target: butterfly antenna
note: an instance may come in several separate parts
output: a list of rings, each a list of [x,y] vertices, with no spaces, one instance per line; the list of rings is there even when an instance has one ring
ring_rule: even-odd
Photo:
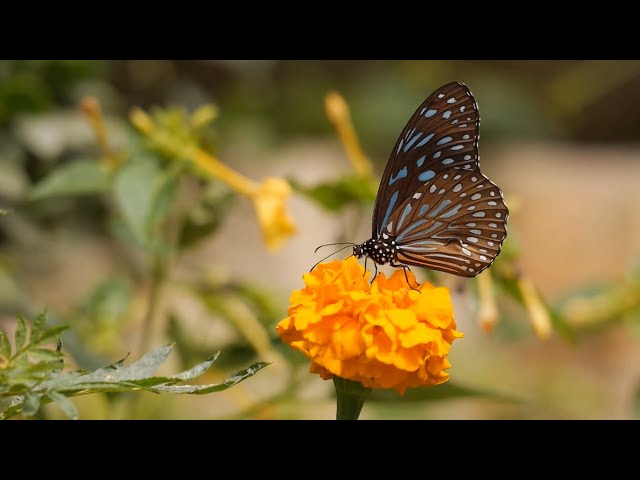
[[[314,253],[318,253],[316,252],[321,248],[328,246],[347,245],[351,246],[355,246],[355,243],[349,242],[339,242],[337,243],[333,243],[321,245],[317,247],[314,251]]]
[[[345,249],[350,247],[354,245],[355,244],[350,244],[346,246],[345,246],[329,255],[325,257],[319,261],[315,264],[313,266],[310,270],[310,272],[313,271],[314,268],[325,260],[334,255]]]

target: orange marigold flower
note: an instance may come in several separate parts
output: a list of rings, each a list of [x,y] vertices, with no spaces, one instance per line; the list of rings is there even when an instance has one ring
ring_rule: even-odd
[[[403,271],[397,270],[389,279],[382,273],[369,285],[369,275],[353,256],[345,260],[321,264],[303,277],[307,288],[294,291],[290,298],[289,316],[278,323],[277,330],[283,341],[306,355],[312,362],[310,372],[319,374],[325,381],[335,376],[360,382],[367,388],[393,388],[402,394],[407,388],[439,384],[447,381],[449,374],[444,371],[450,367],[447,357],[453,341],[464,335],[457,331],[448,289],[425,283],[414,290],[408,286]],[[408,271],[409,282],[415,286],[415,277]]]

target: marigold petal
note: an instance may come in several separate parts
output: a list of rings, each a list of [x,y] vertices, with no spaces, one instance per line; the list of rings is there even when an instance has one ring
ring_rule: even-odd
[[[356,322],[350,322],[349,324],[345,325],[331,335],[331,346],[336,353],[337,357],[344,360],[356,357],[362,354],[365,350],[365,343],[360,334],[360,331]]]
[[[423,361],[424,355],[422,348],[417,347],[406,349],[399,349],[396,353],[393,365],[402,370],[412,372],[418,370]]]
[[[417,320],[416,313],[410,310],[405,310],[396,308],[390,310],[386,312],[387,318],[397,327],[403,330],[416,326]]]
[[[428,327],[425,323],[418,323],[413,329],[399,333],[398,338],[403,348],[411,348],[417,345],[430,343],[431,342],[436,342],[442,339],[442,334],[440,330]]]

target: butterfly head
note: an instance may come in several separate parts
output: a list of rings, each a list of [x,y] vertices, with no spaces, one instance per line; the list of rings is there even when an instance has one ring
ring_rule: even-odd
[[[375,239],[373,238],[360,245],[355,245],[353,248],[353,255],[357,258],[367,257],[372,259],[376,263],[382,265],[389,263],[395,263],[399,249],[397,245],[394,237],[384,234]]]

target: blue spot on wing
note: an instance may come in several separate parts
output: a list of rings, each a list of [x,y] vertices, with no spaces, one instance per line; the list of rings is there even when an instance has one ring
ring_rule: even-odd
[[[388,185],[390,186],[398,180],[402,178],[403,178],[407,177],[408,173],[407,167],[405,166],[400,170],[395,178],[391,175]]]
[[[434,134],[433,133],[428,135],[416,146],[416,148],[421,147],[424,145],[433,138]]]
[[[412,204],[407,204],[396,227],[396,230],[399,230],[401,227],[406,217],[410,212],[412,208],[411,205]]]
[[[423,134],[424,133],[420,132],[413,136],[410,141],[408,141],[404,148],[404,152],[406,153],[411,147]]]
[[[418,180],[422,181],[426,181],[431,179],[435,177],[435,172],[431,170],[426,170],[428,171],[423,172],[418,176]]]
[[[442,222],[436,221],[433,225],[426,230],[417,233],[413,235],[408,236],[407,239],[414,237],[423,237],[427,236],[433,231],[440,227],[442,224]],[[399,243],[402,238],[411,230],[413,229],[415,224],[404,232],[395,240]],[[422,219],[420,225],[424,224],[428,220]],[[414,222],[417,223],[419,222]]]
[[[417,166],[420,167],[422,166],[425,160],[426,156],[421,156],[416,162]]]
[[[423,115],[427,118],[429,118],[433,116],[437,113],[437,110],[431,109],[430,109]]]
[[[401,235],[396,238],[397,242],[401,242],[402,240],[406,235],[408,233],[411,231],[427,222],[427,220],[426,219],[422,219],[412,223]]]
[[[421,217],[428,211],[429,207],[429,205],[427,204],[424,205],[423,204],[419,212],[418,216]]]
[[[437,142],[437,145],[442,145],[447,143],[453,140],[453,138],[449,136],[443,138]]]
[[[390,199],[388,207],[382,222],[379,226],[378,231],[379,234],[380,232],[387,223],[388,220],[398,199],[399,191],[395,191]]]
[[[449,201],[451,200],[445,199],[429,214],[429,217],[432,218],[445,208],[453,202]]]
[[[461,206],[460,204],[453,209],[439,216],[441,217],[438,218],[448,218],[458,213],[459,210]]]

